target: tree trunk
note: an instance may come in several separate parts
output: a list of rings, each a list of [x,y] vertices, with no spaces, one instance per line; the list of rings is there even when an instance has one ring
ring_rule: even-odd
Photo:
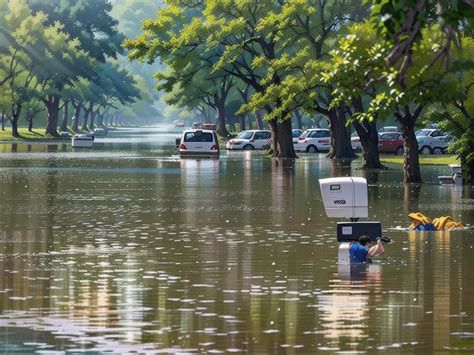
[[[3,109],[1,117],[1,130],[4,131],[5,131],[5,113]]]
[[[240,118],[240,131],[242,131],[246,130],[246,114],[243,114],[239,116]]]
[[[418,150],[418,145],[415,134],[414,129],[414,124],[408,124],[399,121],[401,128],[404,141],[404,183],[420,183],[422,182],[419,163]]]
[[[333,159],[351,159],[356,158],[351,145],[350,136],[350,132],[349,128],[345,126],[346,121],[344,115],[340,109],[338,111],[334,110],[328,111],[329,126],[331,137],[331,147],[327,157]]]
[[[225,109],[224,104],[222,100],[216,99],[216,103],[217,121],[217,133],[223,137],[229,137],[229,133],[226,128]]]
[[[263,128],[263,114],[261,110],[257,110],[256,115],[256,121],[257,129],[262,130]]]
[[[67,131],[68,119],[68,105],[69,101],[66,101],[64,107],[63,115],[63,119],[61,125],[61,131]]]
[[[90,105],[91,106],[87,109],[85,111],[83,123],[81,129],[84,130],[88,130],[88,126],[87,126],[89,115],[91,114],[92,108],[94,106]]]
[[[273,152],[272,155],[273,158],[298,158],[294,150],[292,135],[292,128],[291,119],[287,119],[282,123],[278,123],[277,120],[272,120],[269,122],[271,133],[271,144]]]
[[[354,121],[353,125],[360,139],[362,147],[362,153],[363,159],[362,168],[379,169],[386,168],[381,164],[378,149],[378,143],[379,139],[377,130],[376,125],[376,121],[368,122],[366,120],[362,122]],[[353,97],[352,102],[354,108],[356,112],[364,112],[363,102],[361,96],[356,96],[358,97]]]
[[[74,116],[72,124],[72,130],[75,132],[79,131],[78,130],[79,121],[81,108],[81,103],[78,103],[76,106],[73,101],[74,112]]]
[[[19,137],[18,128],[18,121],[19,115],[14,115],[11,120],[12,136],[15,137]]]
[[[300,112],[299,109],[295,109],[294,112],[297,124],[297,128],[300,129],[302,129],[303,125],[302,127],[302,117]]]
[[[28,120],[28,131],[31,132],[32,132],[33,124],[33,120],[34,119],[30,118]]]
[[[92,109],[91,108],[90,119],[91,117],[90,122],[89,129],[92,130],[94,130],[95,126],[95,120],[97,112]]]
[[[58,137],[57,129],[58,123],[59,107],[60,97],[56,95],[53,95],[48,98],[49,99],[44,101],[47,111],[48,118],[47,119],[47,125],[45,133],[50,135],[54,137]]]
[[[467,139],[468,145],[465,150],[460,156],[462,172],[463,180],[463,184],[474,186],[474,120],[472,117],[467,131]]]

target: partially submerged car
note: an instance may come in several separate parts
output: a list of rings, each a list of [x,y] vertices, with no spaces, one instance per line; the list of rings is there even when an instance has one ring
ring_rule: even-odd
[[[304,152],[315,153],[321,151],[326,151],[330,150],[330,133],[329,129],[308,129],[304,131],[294,144],[295,151],[300,151]]]
[[[182,135],[179,147],[179,152],[181,156],[196,155],[210,156],[219,157],[219,149],[218,138],[216,132],[212,130],[195,129],[193,130],[185,130]]]
[[[226,145],[226,148],[230,150],[244,150],[265,149],[269,144],[271,137],[271,132],[267,130],[247,130],[239,133],[236,138],[229,140]]]

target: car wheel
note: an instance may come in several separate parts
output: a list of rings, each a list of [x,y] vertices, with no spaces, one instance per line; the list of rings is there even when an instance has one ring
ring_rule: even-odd
[[[443,154],[443,152],[442,148],[441,148],[437,147],[439,148],[434,148],[433,150],[433,154],[437,154],[438,155]]]
[[[398,147],[396,150],[395,154],[398,155],[403,155],[404,151],[404,148],[402,147]]]
[[[244,150],[254,150],[254,147],[252,145],[248,144],[244,146],[243,149]]]
[[[310,153],[314,153],[318,152],[318,150],[316,146],[312,145],[311,145],[307,147],[306,152]]]
[[[421,148],[421,154],[426,155],[430,155],[432,152],[430,147],[426,146],[425,146]]]

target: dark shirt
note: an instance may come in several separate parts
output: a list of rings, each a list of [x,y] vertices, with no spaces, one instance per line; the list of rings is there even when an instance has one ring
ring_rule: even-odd
[[[359,243],[353,243],[350,248],[350,262],[353,263],[363,263],[367,262],[368,248],[367,248]]]

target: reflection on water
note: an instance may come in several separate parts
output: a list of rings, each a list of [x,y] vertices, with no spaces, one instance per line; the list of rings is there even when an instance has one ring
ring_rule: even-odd
[[[88,151],[71,151],[69,146],[50,150],[44,145],[17,145],[17,153],[11,153],[11,145],[1,146],[0,259],[0,319],[2,350],[8,352],[54,351],[149,352],[157,348],[165,352],[222,352],[243,351],[253,353],[390,350],[419,353],[474,350],[473,260],[474,237],[471,230],[433,233],[406,232],[392,228],[408,225],[407,213],[417,209],[433,218],[442,214],[473,224],[473,190],[428,184],[404,187],[396,170],[381,171],[369,185],[370,214],[381,221],[385,231],[396,241],[386,248],[386,256],[367,268],[353,269],[337,265],[337,243],[334,236],[335,222],[325,218],[317,178],[344,175],[364,176],[364,171],[327,161],[322,154],[302,154],[298,161],[273,163],[258,152],[222,152],[220,160],[178,159],[172,133],[159,129],[140,139],[142,133],[125,129],[108,134],[103,145]]]

